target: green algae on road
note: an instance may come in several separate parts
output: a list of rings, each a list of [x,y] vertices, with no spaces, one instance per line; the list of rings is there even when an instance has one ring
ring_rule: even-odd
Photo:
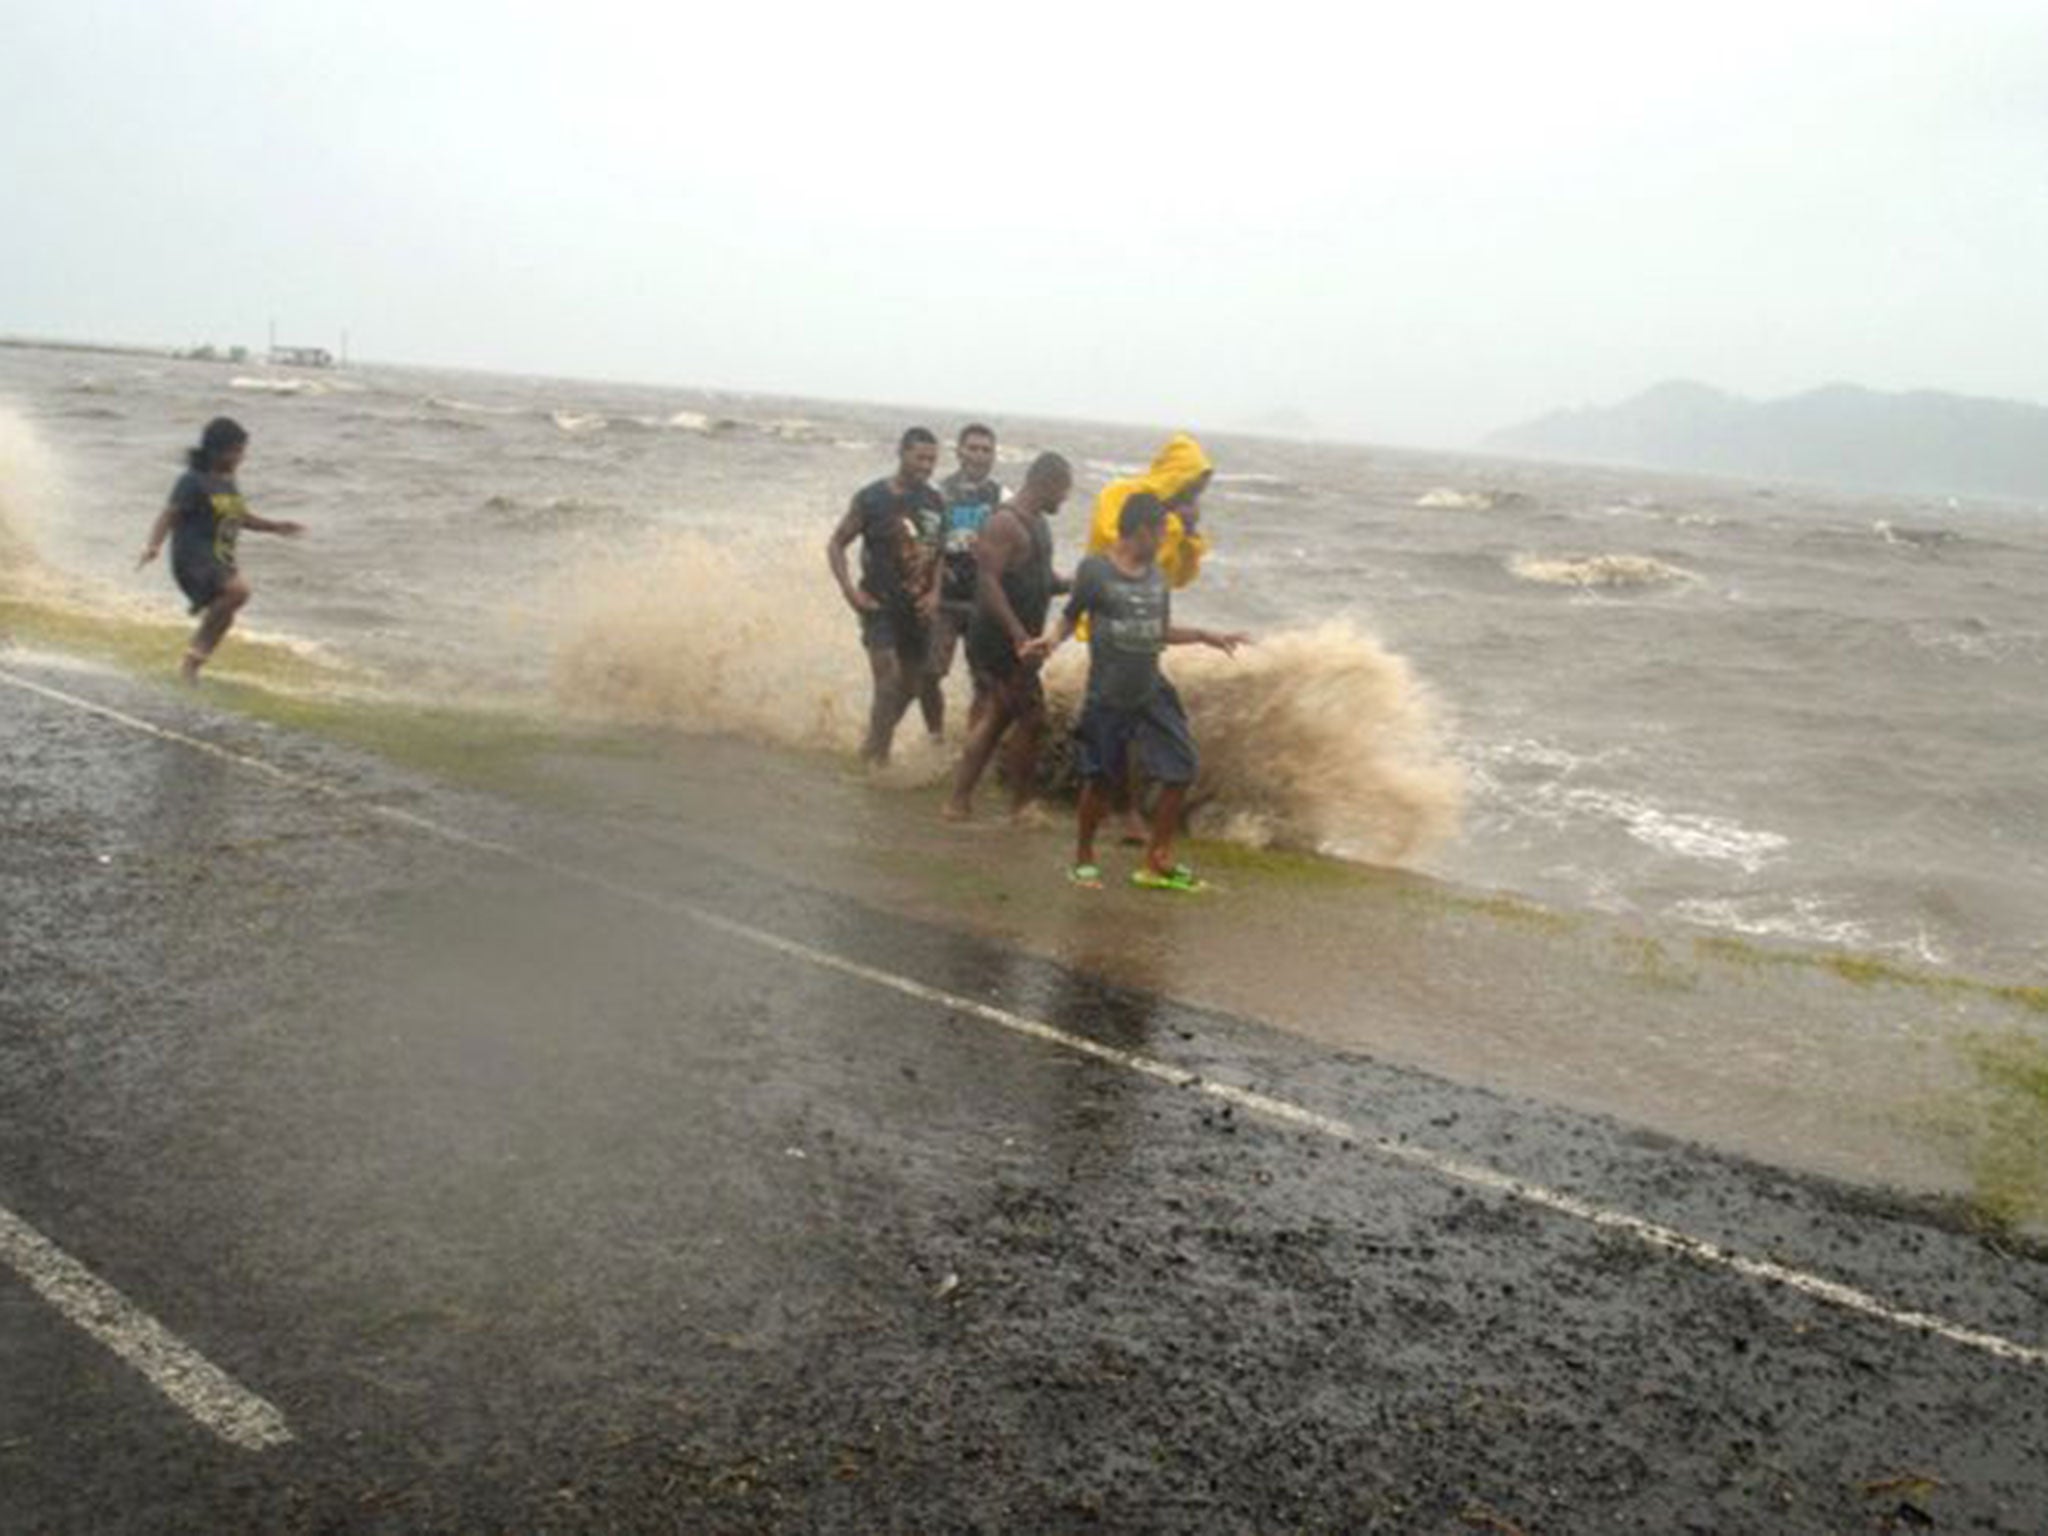
[[[1976,1083],[1936,1107],[1929,1118],[1959,1145],[1972,1177],[1971,1204],[1997,1227],[2036,1231],[2048,1228],[2048,1041],[2020,1030],[1966,1036],[1957,1049],[1975,1075]]]

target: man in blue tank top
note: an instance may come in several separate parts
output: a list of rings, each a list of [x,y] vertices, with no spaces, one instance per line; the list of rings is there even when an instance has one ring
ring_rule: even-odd
[[[957,440],[958,469],[940,481],[937,488],[945,505],[940,535],[940,596],[932,624],[927,674],[936,686],[946,677],[976,609],[977,570],[976,547],[985,525],[1004,500],[1004,487],[992,475],[997,446],[994,430],[975,422],[962,429]],[[970,716],[970,727],[980,719],[986,701],[977,677]]]

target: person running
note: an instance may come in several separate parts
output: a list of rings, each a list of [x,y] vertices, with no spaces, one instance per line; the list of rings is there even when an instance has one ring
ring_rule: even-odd
[[[1065,588],[1053,572],[1050,515],[1057,513],[1072,488],[1073,474],[1067,459],[1050,451],[1035,458],[1017,495],[986,521],[977,545],[977,602],[966,636],[967,658],[984,708],[972,726],[943,815],[955,821],[970,818],[973,789],[1008,733],[1004,764],[1011,790],[1013,819],[1026,820],[1037,788],[1037,754],[1045,715],[1040,669],[1047,647],[1041,636],[1053,596]]]
[[[1163,446],[1145,473],[1110,482],[1097,496],[1086,548],[1087,555],[1105,555],[1118,540],[1120,511],[1131,497],[1142,494],[1156,498],[1166,513],[1157,561],[1171,589],[1184,589],[1196,580],[1210,545],[1200,528],[1200,500],[1214,476],[1213,465],[1193,436],[1176,433]],[[1148,836],[1132,786],[1127,782],[1110,785],[1111,806],[1122,822],[1123,841],[1142,845]]]
[[[937,740],[943,725],[943,697],[935,680],[926,675],[931,620],[939,598],[936,567],[943,501],[930,482],[938,454],[937,438],[924,427],[911,427],[901,437],[897,472],[858,491],[827,542],[827,563],[846,600],[858,616],[873,682],[870,722],[860,755],[877,767],[888,762],[897,725],[913,697],[919,697],[928,730]],[[861,577],[857,585],[850,576],[846,549],[856,538],[862,542]]]
[[[987,426],[976,422],[961,429],[956,445],[958,468],[938,484],[946,506],[941,534],[941,590],[932,626],[928,674],[940,686],[952,667],[955,652],[974,617],[977,577],[976,544],[989,518],[1004,500],[1004,488],[992,475],[997,446],[995,433]],[[969,719],[971,731],[987,704],[979,676],[969,666],[975,684]]]
[[[193,613],[203,615],[182,660],[179,674],[188,685],[194,683],[253,592],[237,565],[237,542],[241,530],[296,536],[304,530],[298,522],[262,518],[249,510],[234,479],[246,453],[250,435],[237,421],[219,416],[205,426],[199,446],[187,451],[187,465],[151,529],[136,568],[143,569],[157,558],[167,537],[171,540],[171,570]]]
[[[1119,538],[1106,554],[1087,556],[1078,567],[1059,629],[1043,649],[1048,653],[1070,638],[1083,620],[1088,620],[1090,665],[1083,709],[1075,731],[1078,771],[1083,780],[1075,858],[1068,877],[1077,885],[1099,889],[1103,881],[1094,850],[1097,831],[1108,810],[1110,787],[1126,782],[1134,764],[1160,785],[1142,865],[1131,874],[1132,884],[1155,889],[1192,892],[1202,887],[1190,869],[1173,861],[1174,843],[1188,787],[1197,775],[1198,755],[1177,693],[1160,671],[1159,653],[1169,645],[1204,644],[1231,655],[1249,636],[1173,626],[1170,582],[1158,563],[1168,515],[1157,497],[1141,491],[1126,498],[1119,513]]]

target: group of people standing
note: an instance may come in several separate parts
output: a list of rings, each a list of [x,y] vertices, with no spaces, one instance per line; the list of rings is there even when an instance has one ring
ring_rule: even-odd
[[[1195,581],[1208,546],[1200,527],[1201,500],[1214,469],[1192,436],[1171,437],[1145,474],[1114,481],[1098,497],[1084,556],[1069,581],[1054,572],[1051,524],[1073,489],[1072,465],[1056,452],[1038,454],[1015,495],[1007,497],[993,475],[997,445],[994,430],[976,422],[957,436],[958,469],[934,484],[940,444],[930,430],[912,426],[900,439],[896,472],[859,490],[827,542],[827,564],[858,621],[874,689],[862,755],[871,764],[887,763],[897,727],[914,701],[933,740],[944,737],[944,679],[963,650],[973,687],[968,733],[943,814],[965,820],[980,776],[1001,749],[1015,816],[1031,813],[1045,721],[1041,668],[1054,651],[1078,634],[1089,644],[1089,681],[1073,737],[1081,785],[1076,853],[1068,877],[1079,886],[1101,888],[1095,840],[1105,818],[1118,813],[1126,839],[1146,849],[1132,883],[1185,892],[1201,886],[1193,871],[1174,859],[1174,841],[1199,761],[1185,712],[1158,659],[1167,645],[1206,644],[1230,654],[1248,637],[1175,625],[1171,593]],[[1158,786],[1149,826],[1138,816],[1135,777],[1140,773]],[[1047,627],[1054,598],[1067,597],[1057,624]],[[860,577],[850,570],[849,549],[861,543]]]
[[[1119,814],[1125,839],[1146,849],[1132,882],[1157,889],[1194,890],[1201,882],[1174,858],[1174,841],[1199,761],[1185,711],[1158,663],[1166,646],[1203,643],[1230,654],[1248,637],[1174,624],[1171,594],[1195,581],[1208,546],[1199,517],[1213,467],[1193,437],[1173,436],[1145,473],[1109,483],[1097,499],[1084,555],[1070,581],[1055,574],[1051,524],[1074,488],[1073,467],[1057,452],[1039,453],[1013,496],[993,476],[998,444],[992,428],[973,423],[958,434],[956,470],[934,484],[940,445],[928,429],[913,426],[901,436],[896,471],[857,492],[827,543],[828,564],[859,624],[874,687],[862,757],[886,763],[896,729],[914,700],[934,741],[943,739],[946,676],[963,652],[973,688],[967,737],[943,812],[952,819],[968,818],[976,785],[1000,749],[1016,817],[1032,812],[1046,712],[1040,669],[1059,647],[1079,634],[1089,644],[1089,680],[1073,740],[1082,789],[1072,881],[1086,888],[1102,886],[1095,839],[1106,817]],[[242,530],[296,535],[301,525],[251,513],[235,481],[250,435],[225,416],[210,422],[145,542],[140,563],[152,563],[170,542],[173,574],[199,621],[180,667],[187,681],[195,680],[251,595],[235,554]],[[1137,776],[1158,787],[1149,826],[1138,816]],[[858,580],[847,556],[857,540],[862,547]],[[1054,598],[1067,598],[1057,622],[1048,627]]]

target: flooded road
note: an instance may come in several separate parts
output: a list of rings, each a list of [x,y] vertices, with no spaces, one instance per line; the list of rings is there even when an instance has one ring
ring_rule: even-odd
[[[658,759],[570,744],[529,759],[521,795],[466,788],[154,687],[9,656],[1,689],[0,1205],[282,1418],[290,1442],[248,1450],[78,1327],[16,1267],[0,1267],[0,1483],[28,1529],[624,1529],[1125,1528],[1882,1530],[1918,1520],[2032,1531],[2047,1508],[2047,1266],[1911,1201],[1746,1161],[1469,1074],[1425,1070],[1424,1000],[1466,998],[1439,1016],[1438,1066],[1478,1065],[1516,1028],[1515,1060],[1565,1078],[1566,1021],[1601,1030],[1591,983],[1564,994],[1518,975],[1513,944],[1613,945],[1417,886],[1368,902],[1385,932],[1325,935],[1331,963],[1378,967],[1386,999],[1318,1013],[1313,965],[1264,977],[1290,1028],[1215,995],[1218,946],[1255,944],[1284,901],[1163,909],[1117,894],[1083,919],[1016,896],[1059,851],[1053,834],[920,834],[886,794],[760,767],[736,789],[727,747],[668,741]],[[1644,983],[1638,1028],[1667,1038],[1701,988]],[[1760,996],[1827,996],[1840,978],[1761,969]],[[1245,866],[1241,890],[1284,891],[1289,874]],[[1582,1091],[1612,1097],[1639,1074],[1618,1068]]]

